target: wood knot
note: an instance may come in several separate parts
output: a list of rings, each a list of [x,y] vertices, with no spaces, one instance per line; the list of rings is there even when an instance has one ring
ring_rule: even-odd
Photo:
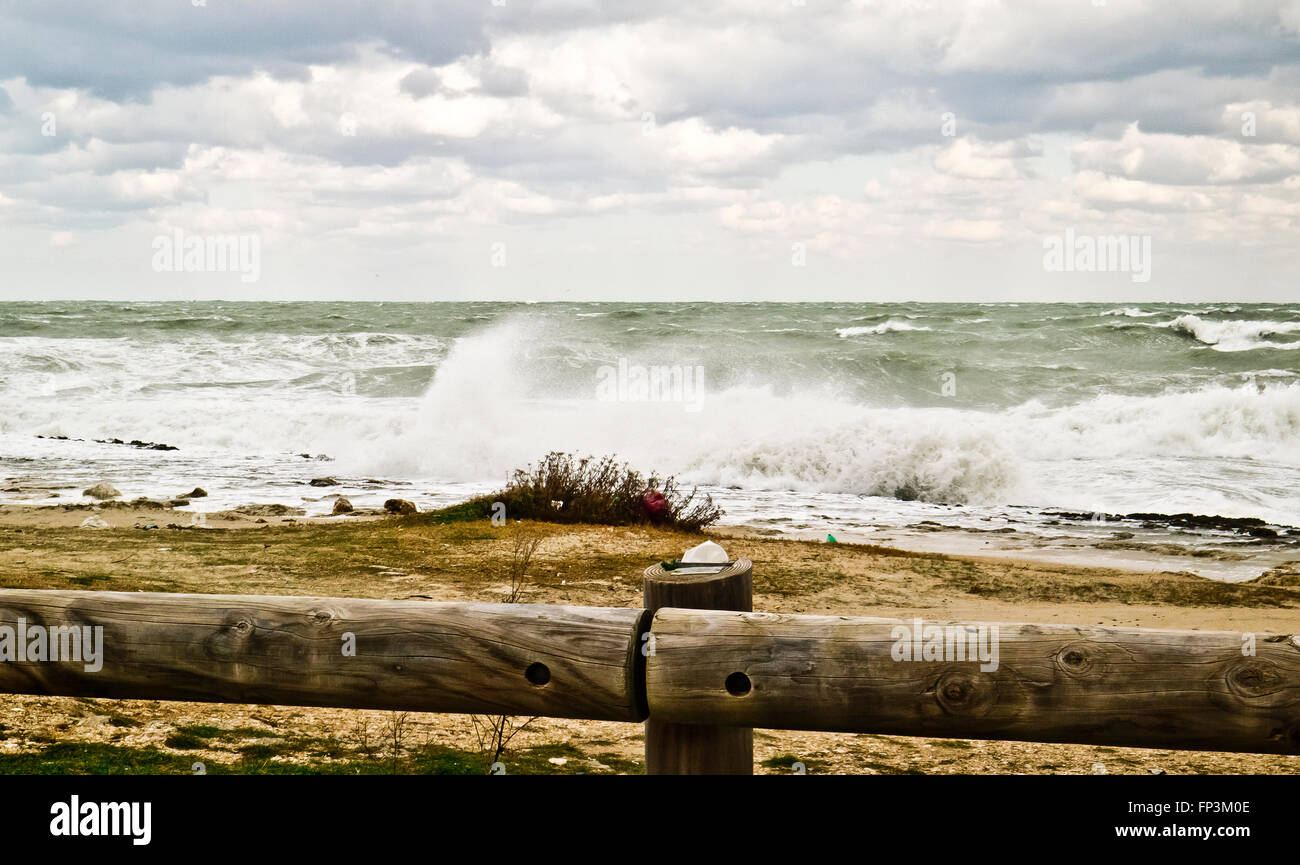
[[[232,630],[241,635],[249,635],[253,630],[253,624],[246,619],[240,619],[231,626]]]
[[[976,676],[966,671],[954,669],[947,671],[940,676],[933,689],[936,701],[947,713],[970,716],[979,716],[987,713],[995,701],[995,692],[994,679],[986,675]]]
[[[313,624],[319,627],[323,627],[334,621],[335,615],[332,611],[323,609],[314,610],[309,613],[309,621]]]
[[[1284,678],[1272,662],[1256,658],[1245,658],[1234,664],[1227,672],[1226,679],[1230,691],[1237,696],[1244,699],[1256,698],[1269,695],[1285,685]]]
[[[760,623],[781,621],[785,617],[778,613],[766,612],[748,612],[743,615],[743,620],[747,622],[758,622]]]
[[[1072,643],[1059,650],[1055,657],[1055,663],[1060,670],[1073,677],[1087,677],[1099,674],[1102,670],[1102,659],[1094,647],[1086,643]]]

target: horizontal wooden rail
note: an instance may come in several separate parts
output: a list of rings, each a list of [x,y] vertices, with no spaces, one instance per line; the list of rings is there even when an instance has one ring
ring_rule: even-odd
[[[647,660],[647,698],[651,717],[665,721],[733,726],[1291,754],[1300,753],[1300,636],[1255,634],[1250,656],[1242,633],[997,624],[997,669],[983,669],[977,652],[992,645],[992,625],[960,625],[885,619],[663,609],[656,613],[652,625],[654,652]],[[960,642],[969,660],[925,660],[927,636],[944,635],[943,656],[952,659]]]
[[[636,609],[289,597],[0,590],[0,693],[319,706],[455,713],[512,714],[638,722],[651,718],[665,724],[813,730],[1293,754],[1300,753],[1300,636],[1259,634],[1247,642],[1240,633],[998,624],[995,664],[979,655],[992,647],[992,625],[949,625],[901,620],[676,609]],[[70,629],[102,629],[103,651],[99,661],[67,658]],[[32,635],[45,629],[53,636],[40,650]],[[964,659],[950,653],[968,633]],[[50,646],[62,641],[59,659],[50,659]],[[946,638],[934,650],[930,628]]]
[[[58,591],[0,590],[0,627],[16,628],[20,618],[29,634],[40,633],[31,627],[102,626],[103,654],[100,665],[59,661],[0,662],[0,692],[98,697],[294,705],[462,713],[534,715],[619,721],[643,721],[638,664],[640,610],[509,604],[471,604],[329,598]],[[4,635],[0,631],[0,659],[4,659]]]

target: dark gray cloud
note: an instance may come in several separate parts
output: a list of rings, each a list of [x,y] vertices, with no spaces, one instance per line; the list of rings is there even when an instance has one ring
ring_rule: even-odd
[[[0,13],[0,78],[22,76],[35,86],[84,89],[108,99],[145,99],[158,84],[189,85],[216,75],[246,75],[258,69],[284,79],[302,79],[308,65],[342,63],[355,57],[359,46],[375,42],[397,55],[435,66],[486,48],[484,2],[473,0],[441,0],[437,3],[376,3],[348,0],[327,3],[286,0],[271,3],[206,0],[202,7],[183,0],[150,0],[128,3],[84,3],[73,0],[52,0],[38,4],[8,3]]]
[[[1244,4],[1124,2],[922,4],[909,0],[690,3],[566,0],[455,0],[433,3],[182,0],[95,4],[53,1],[0,5],[0,227],[71,233],[140,223],[255,224],[305,244],[354,232],[358,253],[524,225],[585,249],[604,228],[653,215],[667,234],[688,222],[712,224],[718,262],[760,241],[778,249],[792,237],[813,238],[818,250],[849,252],[901,234],[1002,245],[1036,227],[1104,219],[1106,228],[1150,218],[1181,220],[1184,235],[1261,246],[1292,240],[1300,173],[1300,10],[1292,0]]]

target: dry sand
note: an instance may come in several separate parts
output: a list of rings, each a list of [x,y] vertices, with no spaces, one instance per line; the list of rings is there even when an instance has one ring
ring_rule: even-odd
[[[780,540],[734,532],[688,535],[640,528],[472,523],[434,525],[421,518],[208,516],[207,527],[192,527],[190,514],[154,507],[82,509],[0,506],[0,587],[341,596],[476,601],[502,601],[515,535],[535,531],[546,538],[530,568],[525,602],[640,606],[640,571],[710,536],[723,542],[730,554],[755,561],[755,609],[804,613],[850,614],[937,620],[1023,622],[1291,633],[1300,632],[1300,560],[1249,583],[1226,584],[1183,573],[1149,573],[1015,560],[908,553],[864,545]],[[1109,773],[1296,773],[1300,758],[1081,746],[759,730],[755,732],[756,772],[787,773],[797,759],[812,773],[1090,773],[1101,763]],[[161,747],[180,725],[255,729],[270,739],[286,733],[337,740],[347,748],[392,720],[392,713],[306,708],[12,696],[0,698],[0,754],[36,751],[53,742],[96,742]],[[572,771],[600,771],[611,755],[632,768],[642,760],[640,725],[537,719],[511,745],[517,748],[567,742],[589,757],[567,766]],[[414,714],[407,719],[410,739],[477,750],[477,738],[467,716]],[[231,743],[182,751],[196,760],[229,760]],[[79,528],[95,512],[110,528]],[[276,760],[320,759],[287,753]]]

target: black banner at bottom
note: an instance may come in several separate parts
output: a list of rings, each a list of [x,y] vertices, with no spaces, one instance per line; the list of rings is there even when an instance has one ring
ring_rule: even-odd
[[[1245,849],[1261,842],[1274,846],[1294,840],[1294,783],[1287,776],[1071,776],[1025,777],[998,776],[715,778],[480,778],[400,777],[247,779],[214,777],[9,777],[0,781],[0,834],[9,852],[113,852],[125,856],[221,849],[232,843],[258,855],[278,850],[338,854],[351,850],[422,849],[435,856],[481,845],[485,855],[553,848],[623,850],[629,855],[652,855],[659,844],[690,843],[732,852],[755,845],[765,852],[898,840],[935,846],[997,844],[999,853],[1065,848],[1073,850],[1184,847],[1192,842],[1217,851]]]

